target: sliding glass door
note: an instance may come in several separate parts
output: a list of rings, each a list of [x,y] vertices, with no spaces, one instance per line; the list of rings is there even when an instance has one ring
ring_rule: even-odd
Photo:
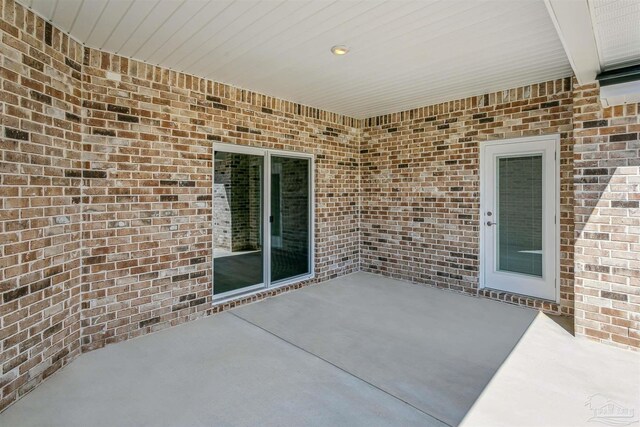
[[[222,144],[216,144],[214,148],[213,199],[213,281],[214,297],[218,299],[311,278],[313,274],[313,157],[309,155]]]
[[[278,156],[271,156],[271,214],[270,218],[271,226],[271,282],[277,282],[299,276],[310,274],[310,220],[311,216],[310,195],[310,159]]]
[[[215,294],[222,294],[255,287],[264,284],[264,242],[262,228],[263,180],[264,156],[216,151],[214,157],[213,221],[214,241],[214,272]]]

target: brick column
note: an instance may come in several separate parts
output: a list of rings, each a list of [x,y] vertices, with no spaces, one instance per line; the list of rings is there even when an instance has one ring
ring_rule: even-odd
[[[574,117],[575,155],[574,168],[575,190],[575,324],[576,334],[600,341],[612,343],[625,348],[640,348],[640,143],[639,139],[640,123],[638,104],[601,108],[598,85],[574,86]]]

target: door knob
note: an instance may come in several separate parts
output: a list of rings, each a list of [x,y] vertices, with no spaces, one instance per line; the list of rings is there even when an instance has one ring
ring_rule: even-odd
[[[486,224],[488,226],[497,225],[497,222],[487,221]]]

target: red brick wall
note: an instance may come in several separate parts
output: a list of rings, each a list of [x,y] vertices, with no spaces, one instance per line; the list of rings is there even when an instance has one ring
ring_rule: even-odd
[[[575,248],[575,322],[576,334],[627,348],[640,348],[640,125],[639,104],[601,108],[598,85],[594,84],[574,88],[575,180],[575,220],[577,237]]]
[[[450,102],[365,120],[361,150],[362,178],[361,241],[361,266],[363,270],[397,278],[473,294],[480,293],[485,296],[571,315],[573,308],[573,181],[572,94],[571,79],[568,78]],[[560,161],[561,185],[561,262],[560,305],[500,292],[478,290],[479,264],[479,144],[487,140],[560,133],[561,137]]]
[[[0,115],[0,260],[0,291],[2,299],[0,307],[0,410],[80,353],[80,341],[81,214],[80,210],[83,167],[81,160],[82,142],[81,77],[82,46],[21,7],[15,7],[11,1],[0,2],[0,62]]]

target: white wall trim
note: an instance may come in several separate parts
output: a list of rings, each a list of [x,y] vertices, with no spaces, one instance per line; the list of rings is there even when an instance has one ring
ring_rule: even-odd
[[[578,82],[582,85],[594,82],[598,73],[601,71],[601,67],[595,33],[591,15],[591,10],[587,0],[544,0],[547,9]]]

